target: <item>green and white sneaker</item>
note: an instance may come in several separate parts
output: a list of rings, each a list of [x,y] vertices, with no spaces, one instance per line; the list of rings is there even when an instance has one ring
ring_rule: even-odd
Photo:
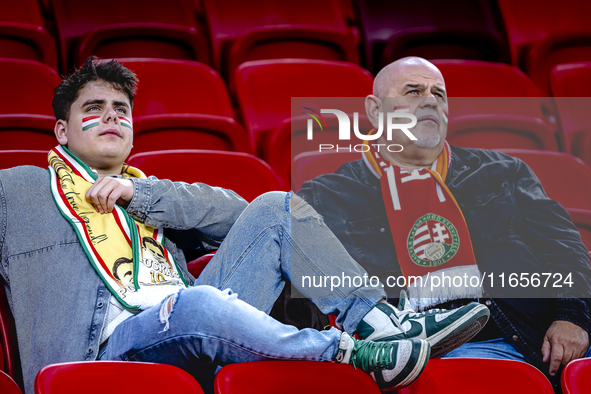
[[[468,341],[482,329],[488,320],[490,313],[487,307],[476,302],[472,302],[459,308],[451,310],[439,309],[433,309],[417,314],[411,307],[405,291],[401,291],[400,301],[398,308],[384,302],[376,304],[363,318],[359,324],[356,332],[360,338],[375,341],[387,341],[417,338],[427,340],[431,346],[431,358],[440,357]]]
[[[379,342],[352,339],[347,333],[343,331],[337,353],[333,360],[342,363],[347,363],[370,374],[382,391],[391,391],[400,389],[409,385],[421,374],[427,364],[430,353],[430,347],[429,342],[419,339]]]

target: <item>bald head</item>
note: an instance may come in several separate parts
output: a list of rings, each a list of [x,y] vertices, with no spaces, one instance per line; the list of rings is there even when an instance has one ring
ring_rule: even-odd
[[[438,78],[443,81],[442,74],[436,66],[430,62],[420,57],[405,57],[391,63],[382,69],[377,75],[374,80],[373,87],[373,95],[379,97],[386,97],[392,94],[391,89],[396,87],[398,81],[410,73],[421,73],[427,75],[431,74],[433,77]]]

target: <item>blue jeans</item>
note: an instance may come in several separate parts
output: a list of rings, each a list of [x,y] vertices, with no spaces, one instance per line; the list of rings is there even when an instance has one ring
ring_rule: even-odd
[[[341,334],[337,329],[322,331],[307,329],[302,330],[280,323],[267,315],[288,279],[297,285],[304,274],[363,276],[365,272],[349,255],[313,209],[303,201],[290,210],[290,193],[273,192],[261,196],[249,205],[231,229],[219,250],[193,286],[166,299],[162,303],[124,321],[115,330],[98,357],[104,360],[131,360],[164,363],[177,366],[189,372],[204,386],[217,366],[229,363],[264,360],[308,360],[329,361],[336,354]],[[360,320],[385,294],[381,288],[345,286],[334,289],[326,288],[300,288],[301,292],[313,300],[322,312],[338,314],[338,321],[348,332],[353,332]]]
[[[519,352],[509,343],[503,338],[498,338],[490,340],[478,342],[469,342],[462,345],[456,349],[446,354],[441,358],[479,358],[502,359],[513,360],[527,362],[524,356]],[[591,357],[591,347],[585,354],[584,358],[588,358]]]

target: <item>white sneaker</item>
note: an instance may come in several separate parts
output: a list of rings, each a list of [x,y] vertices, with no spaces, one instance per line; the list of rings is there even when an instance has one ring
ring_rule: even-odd
[[[360,338],[375,341],[386,341],[417,338],[427,340],[431,346],[431,358],[439,357],[458,347],[473,338],[484,326],[488,320],[490,313],[487,307],[476,302],[472,302],[459,308],[451,310],[439,309],[432,309],[418,314],[411,308],[405,291],[401,291],[398,309],[386,302],[376,304],[364,317],[359,324],[356,332]]]
[[[429,342],[419,339],[377,342],[353,339],[347,333],[343,332],[337,353],[333,360],[338,362],[350,364],[370,374],[382,391],[394,391],[410,385],[423,371],[428,361],[430,352]]]

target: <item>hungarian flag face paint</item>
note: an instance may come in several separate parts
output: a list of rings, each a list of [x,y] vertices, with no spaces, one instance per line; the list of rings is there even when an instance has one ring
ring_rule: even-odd
[[[82,119],[82,130],[85,131],[91,128],[95,127],[99,125],[99,116],[91,116]]]
[[[128,119],[124,117],[119,115],[118,117],[122,126],[126,127],[130,129],[132,129],[131,123]]]

